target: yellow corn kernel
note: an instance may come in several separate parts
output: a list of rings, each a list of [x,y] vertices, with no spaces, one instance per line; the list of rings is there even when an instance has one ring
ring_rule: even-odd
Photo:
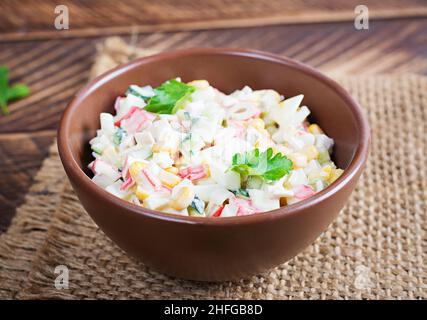
[[[194,192],[191,188],[187,186],[182,186],[178,191],[175,197],[171,200],[170,205],[173,209],[177,210],[181,210],[188,207],[191,203],[194,197]]]
[[[323,130],[316,124],[312,124],[308,127],[308,131],[313,134],[323,134]]]
[[[328,180],[332,172],[332,167],[329,165],[328,165],[322,168],[322,176],[324,176],[326,180]]]
[[[178,184],[181,180],[182,179],[178,176],[165,170],[161,170],[159,174],[159,178],[162,184],[170,188],[172,188]]]
[[[319,152],[315,146],[311,145],[304,149],[304,153],[306,156],[308,161],[310,161],[314,159],[317,159],[319,155]]]
[[[136,161],[132,163],[129,168],[129,172],[131,176],[133,179],[137,179],[137,176],[139,172],[141,172],[142,169],[146,168],[148,164],[145,162],[140,161]]]
[[[173,166],[170,167],[166,168],[165,169],[165,170],[171,173],[176,175],[177,173],[178,175],[179,169]]]
[[[149,195],[149,193],[145,190],[138,186],[135,191],[135,195],[137,196],[139,200],[144,201]]]
[[[332,169],[328,179],[328,181],[330,184],[334,182],[336,180],[342,175],[343,171],[342,169]]]

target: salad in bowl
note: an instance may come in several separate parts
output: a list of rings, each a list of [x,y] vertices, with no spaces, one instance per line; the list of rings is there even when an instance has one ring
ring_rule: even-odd
[[[302,105],[303,95],[285,97],[273,90],[253,90],[247,86],[228,95],[211,86],[206,80],[198,80],[185,83],[178,78],[166,81],[158,87],[131,85],[124,96],[117,97],[114,108],[116,114],[100,113],[100,129],[90,143],[94,160],[88,165],[93,173],[93,182],[117,197],[149,209],[186,216],[217,217],[234,217],[269,211],[306,199],[333,183],[344,172],[330,159],[334,141],[326,135],[318,125],[307,120],[310,111],[307,106]]]

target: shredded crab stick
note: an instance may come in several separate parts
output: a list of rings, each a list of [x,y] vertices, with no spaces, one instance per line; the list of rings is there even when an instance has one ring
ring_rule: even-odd
[[[230,204],[234,204],[236,207],[236,216],[247,215],[249,215],[255,213],[259,210],[252,205],[252,201],[249,199],[242,199],[235,197],[234,198],[230,198]]]
[[[98,185],[119,198],[150,209],[186,216],[222,218],[249,215],[269,211],[307,199],[334,182],[343,173],[330,158],[334,142],[318,125],[307,120],[310,110],[302,104],[304,95],[285,97],[273,90],[253,90],[247,86],[228,95],[214,88],[205,80],[200,80],[184,83],[179,79],[172,79],[157,87],[131,85],[124,95],[116,98],[113,106],[116,114],[100,113],[100,129],[90,143],[94,160],[88,165],[94,175],[92,179]]]
[[[202,165],[198,165],[196,166],[190,166],[182,169],[178,171],[178,175],[182,178],[186,178],[193,181],[194,180],[198,180],[206,177],[207,175],[205,171],[205,169]]]
[[[128,175],[125,180],[122,184],[120,188],[122,189],[120,190],[129,190],[135,183],[135,182],[131,176],[129,175]]]

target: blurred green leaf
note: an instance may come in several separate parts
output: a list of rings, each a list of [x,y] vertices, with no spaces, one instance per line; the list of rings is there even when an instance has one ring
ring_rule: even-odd
[[[29,87],[23,84],[17,84],[9,88],[9,69],[5,66],[0,66],[0,108],[3,114],[9,114],[9,110],[7,104],[10,101],[18,99],[23,98],[29,95],[30,91]]]

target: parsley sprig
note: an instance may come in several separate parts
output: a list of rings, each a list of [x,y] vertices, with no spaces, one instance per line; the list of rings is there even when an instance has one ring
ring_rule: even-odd
[[[5,66],[0,66],[0,108],[3,114],[5,115],[9,114],[8,102],[28,96],[30,92],[28,86],[21,84],[16,84],[9,88],[9,69]]]
[[[177,112],[183,106],[184,102],[188,100],[193,92],[195,91],[195,87],[186,84],[176,80],[172,79],[167,81],[158,87],[154,89],[155,95],[149,99],[147,105],[144,109],[150,112],[162,114],[173,114]]]
[[[248,177],[259,177],[268,182],[272,182],[278,180],[290,172],[293,164],[292,161],[280,153],[273,154],[273,149],[269,148],[264,152],[260,152],[258,148],[254,149],[254,150],[246,152],[242,154],[238,153],[233,156],[231,170],[239,173],[243,180],[247,180]]]

